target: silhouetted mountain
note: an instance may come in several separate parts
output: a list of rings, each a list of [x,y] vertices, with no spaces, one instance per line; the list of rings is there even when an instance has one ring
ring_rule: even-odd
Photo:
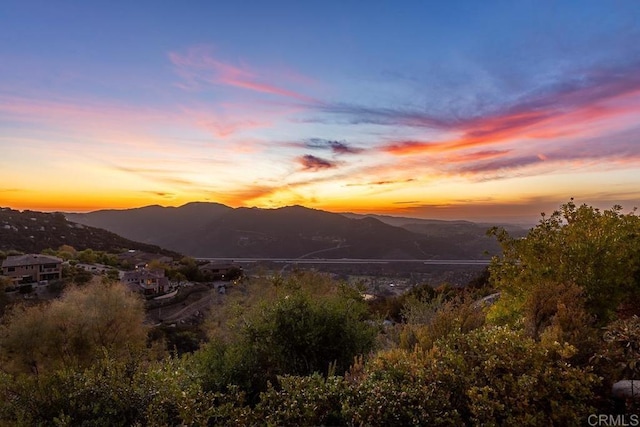
[[[160,245],[195,257],[276,258],[281,257],[336,258],[425,259],[440,258],[475,259],[486,258],[485,252],[498,253],[497,243],[485,235],[488,227],[465,221],[435,221],[404,218],[402,227],[388,224],[373,216],[357,218],[298,206],[293,206],[276,209],[234,208],[212,203],[191,203],[177,208],[154,206],[135,209],[98,211],[84,214],[67,214],[68,218],[81,223],[107,229],[129,238]]]
[[[0,208],[0,250],[15,250],[27,253],[39,253],[43,250],[49,248],[56,249],[63,245],[69,245],[78,250],[91,249],[110,252],[114,253],[126,249],[134,249],[152,253],[157,253],[170,256],[180,256],[177,253],[163,249],[155,245],[145,244],[129,240],[111,232],[101,229],[68,221],[62,213],[45,213],[26,210],[22,212],[8,208]]]
[[[421,234],[428,237],[427,249],[431,251],[435,248],[449,246],[454,242],[464,245],[464,252],[470,254],[486,252],[497,253],[500,249],[496,239],[486,235],[486,231],[497,224],[478,223],[461,220],[451,221],[388,216],[384,215],[365,215],[348,213],[343,215],[353,219],[374,218],[387,224],[402,228],[412,232]],[[514,237],[526,236],[528,227],[514,224],[498,224],[509,232]]]
[[[192,202],[178,208],[174,207],[163,207],[156,205],[139,208],[122,210],[101,210],[85,214],[73,213],[65,214],[68,219],[79,223],[104,229],[133,240],[168,248],[180,247],[185,235],[205,227],[213,220],[219,216],[234,209],[221,204],[201,202]]]

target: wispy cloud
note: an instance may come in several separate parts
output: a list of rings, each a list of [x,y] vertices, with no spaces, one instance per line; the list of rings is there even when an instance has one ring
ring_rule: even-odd
[[[187,106],[181,106],[181,110],[184,114],[185,118],[199,128],[203,129],[217,139],[225,139],[242,132],[262,128],[266,128],[272,126],[275,119],[279,116],[287,113],[287,111],[276,111],[272,109],[267,111],[257,111],[241,105],[237,105],[230,103],[221,103],[210,105],[200,103],[194,104]]]
[[[366,150],[361,148],[353,146],[345,141],[332,140],[328,139],[318,138],[311,138],[298,144],[294,144],[305,148],[314,149],[327,149],[331,150],[335,154],[339,155],[346,154],[357,154],[361,153]]]
[[[174,193],[170,192],[166,192],[149,190],[142,191],[142,193],[146,194],[150,194],[156,196],[168,199],[172,199],[177,195]]]
[[[577,123],[584,124],[634,113],[640,111],[640,62],[627,64],[615,69],[599,69],[587,70],[574,79],[558,83],[523,96],[514,103],[476,116],[445,120],[428,117],[418,120],[412,120],[416,115],[407,115],[411,120],[404,120],[401,114],[397,116],[400,123],[413,123],[417,125],[437,128],[459,134],[456,138],[429,141],[413,140],[404,140],[388,143],[382,148],[385,152],[396,155],[409,155],[438,152],[485,146],[518,139],[543,139],[564,138],[582,135],[583,131]]]
[[[354,125],[365,124],[418,127],[445,129],[453,127],[458,121],[454,118],[449,118],[427,112],[407,109],[403,108],[379,107],[372,107],[342,102],[335,103],[324,103],[316,106],[317,111],[334,116],[339,123],[350,124]],[[316,120],[322,122],[329,120],[320,118]]]
[[[416,180],[412,178],[407,179],[397,180],[384,180],[374,181],[362,183],[348,183],[344,186],[354,187],[363,186],[378,186],[398,184],[402,184],[412,182]]]
[[[128,124],[141,123],[160,123],[174,120],[176,116],[171,111],[149,108],[143,108],[122,104],[103,102],[97,102],[85,99],[55,98],[57,99],[5,95],[0,94],[0,112],[13,120],[29,122],[81,125],[89,126],[99,124],[113,126],[113,123],[124,123]]]
[[[193,181],[180,177],[184,172],[182,172],[166,168],[131,167],[127,166],[117,165],[112,169],[122,172],[128,173],[162,183],[187,187],[193,186],[195,184]]]
[[[446,158],[449,163],[462,163],[475,162],[489,159],[493,159],[511,154],[513,150],[486,150],[484,151],[479,151],[467,153],[456,153]]]
[[[597,163],[601,169],[606,168],[605,163],[610,163],[610,167],[616,167],[621,164],[640,164],[640,146],[637,142],[637,135],[640,129],[635,129],[630,131],[609,135],[606,139],[598,137],[583,139],[559,145],[548,147],[542,152],[534,153],[504,151],[500,155],[463,163],[453,167],[450,172],[457,174],[468,175],[484,174],[484,178],[503,176],[501,174],[507,171],[520,169],[532,166],[545,166],[556,169],[564,165],[580,163],[587,164]]]
[[[185,53],[171,52],[167,55],[176,68],[176,72],[185,80],[181,87],[191,90],[199,88],[204,84],[211,85],[224,85],[261,93],[308,102],[316,102],[313,98],[291,89],[267,81],[262,73],[250,69],[245,65],[234,65],[216,58],[213,54],[211,48],[204,46],[191,47]]]

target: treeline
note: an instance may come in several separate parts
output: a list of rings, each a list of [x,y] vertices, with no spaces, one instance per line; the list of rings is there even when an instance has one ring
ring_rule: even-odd
[[[569,203],[540,221],[525,238],[513,238],[503,230],[491,230],[503,247],[503,256],[494,258],[487,274],[465,289],[418,287],[403,297],[374,302],[364,301],[359,290],[314,273],[298,272],[288,276],[241,281],[213,309],[204,326],[208,336],[195,351],[183,354],[155,339],[141,322],[144,314],[141,302],[120,284],[108,282],[67,290],[60,299],[33,307],[16,307],[4,317],[0,333],[0,420],[6,425],[396,425],[583,425],[590,414],[638,411],[637,401],[614,401],[610,396],[612,382],[640,377],[640,319],[636,316],[640,299],[640,219],[633,213],[624,214],[619,207],[604,211]],[[499,292],[500,296],[495,304],[481,298]]]

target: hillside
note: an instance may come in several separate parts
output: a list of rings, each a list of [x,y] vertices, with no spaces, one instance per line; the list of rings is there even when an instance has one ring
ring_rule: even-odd
[[[498,253],[497,243],[485,235],[488,226],[463,221],[423,223],[418,219],[410,219],[401,227],[371,216],[356,218],[298,206],[293,206],[276,209],[233,208],[213,203],[191,203],[177,208],[154,206],[124,210],[105,210],[82,214],[66,214],[68,219],[87,225],[103,228],[129,238],[166,247],[195,257],[234,257],[239,258],[286,257],[413,259],[473,259],[486,258],[485,252]]]
[[[69,245],[79,250],[90,249],[112,252],[117,252],[123,249],[134,249],[152,253],[159,253],[170,256],[179,256],[174,252],[165,250],[155,245],[145,244],[130,240],[108,231],[101,229],[68,221],[62,213],[45,213],[33,211],[20,211],[7,208],[0,208],[0,250],[15,250],[27,253],[38,253],[47,248],[55,249],[63,245]]]
[[[343,215],[353,219],[374,218],[387,224],[402,228],[411,232],[423,235],[428,238],[428,244],[430,248],[446,247],[454,241],[464,242],[464,246],[469,253],[480,253],[486,250],[493,252],[499,250],[496,241],[485,234],[488,229],[497,224],[479,223],[461,220],[455,220],[451,221],[402,217],[396,217],[384,215],[364,215],[348,213]],[[515,237],[522,237],[526,235],[529,227],[513,224],[498,224]]]

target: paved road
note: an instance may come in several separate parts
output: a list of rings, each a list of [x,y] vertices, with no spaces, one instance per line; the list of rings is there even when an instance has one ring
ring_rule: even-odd
[[[349,259],[345,258],[339,259],[327,259],[323,258],[313,259],[287,258],[197,258],[198,261],[229,263],[245,264],[261,262],[286,263],[289,264],[377,264],[400,263],[420,263],[428,265],[488,265],[491,260],[436,260],[432,259],[418,260],[396,259]]]
[[[213,297],[215,290],[211,290],[206,292],[204,296],[198,300],[186,306],[180,310],[165,317],[161,319],[164,323],[168,323],[177,322],[188,318],[192,316],[197,312],[201,312],[210,306],[211,306]]]

